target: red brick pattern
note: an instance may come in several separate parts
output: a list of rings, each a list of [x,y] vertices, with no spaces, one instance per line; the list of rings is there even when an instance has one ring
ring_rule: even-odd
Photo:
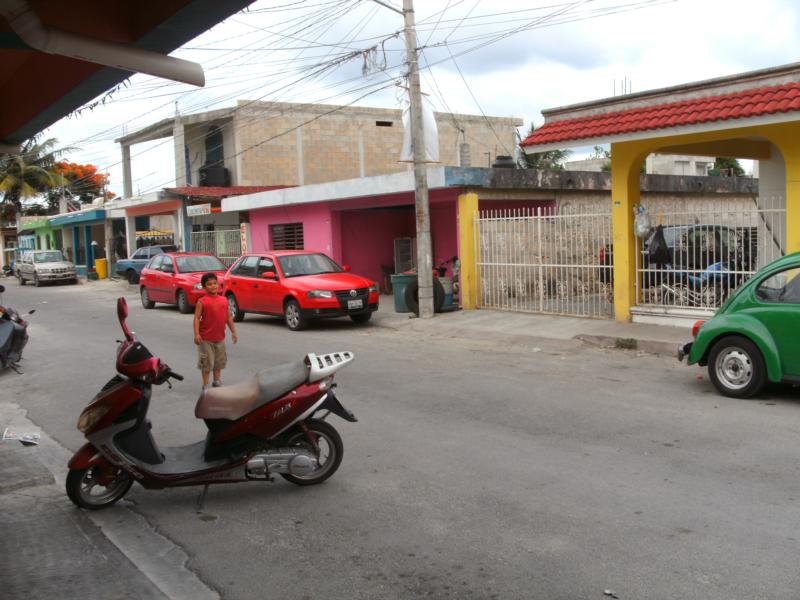
[[[521,146],[530,146],[659,129],[754,117],[800,110],[800,81],[782,85],[758,88],[727,94],[682,101],[546,123],[521,142]]]

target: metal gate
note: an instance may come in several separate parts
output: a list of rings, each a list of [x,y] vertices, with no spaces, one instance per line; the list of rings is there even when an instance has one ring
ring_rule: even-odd
[[[565,213],[553,207],[548,208],[481,211],[476,216],[476,254],[480,284],[479,307],[486,308],[559,315],[606,318],[613,317],[612,272],[613,268],[611,248],[611,213]]]
[[[646,206],[654,226],[661,225],[669,258],[668,262],[660,262],[656,252],[650,253],[651,237],[640,244],[636,257],[638,308],[651,309],[661,314],[693,312],[709,314],[718,308],[732,292],[755,273],[758,269],[784,254],[786,245],[785,201],[782,196],[755,198],[748,202],[722,203],[699,210],[676,212],[658,211],[658,204]]]
[[[215,255],[224,263],[228,266],[232,265],[242,254],[241,234],[239,228],[232,229],[198,232],[191,232],[191,247],[194,252],[207,252]]]

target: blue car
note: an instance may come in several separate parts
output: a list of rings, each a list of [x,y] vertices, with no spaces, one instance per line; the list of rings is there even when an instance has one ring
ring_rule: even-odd
[[[155,245],[137,249],[130,258],[119,260],[116,265],[116,271],[118,275],[127,279],[130,284],[134,284],[138,282],[141,271],[148,263],[152,257],[161,254],[168,252],[177,252],[177,246],[173,245]]]

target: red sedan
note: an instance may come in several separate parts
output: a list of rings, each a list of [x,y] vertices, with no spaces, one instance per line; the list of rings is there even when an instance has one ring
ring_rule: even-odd
[[[142,305],[146,309],[154,308],[156,302],[176,304],[182,314],[191,313],[199,297],[205,294],[200,283],[202,275],[208,272],[214,272],[221,282],[227,268],[218,258],[210,254],[196,253],[165,253],[157,255],[142,269],[139,282]]]
[[[378,309],[379,295],[377,285],[369,279],[350,273],[348,266],[342,267],[322,253],[302,251],[273,251],[257,254],[243,255],[225,274],[224,286],[232,317],[236,321],[241,321],[247,312],[283,316],[290,330],[303,330],[311,319],[348,316],[356,323],[362,324],[368,322],[373,312]]]

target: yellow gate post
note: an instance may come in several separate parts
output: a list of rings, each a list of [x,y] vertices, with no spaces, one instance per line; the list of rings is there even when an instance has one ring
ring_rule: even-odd
[[[478,249],[479,242],[476,229],[476,219],[478,212],[478,193],[470,192],[458,195],[458,226],[460,261],[460,283],[461,305],[462,309],[475,309],[478,305],[478,297],[480,286],[477,262],[479,254]]]
[[[614,299],[615,318],[619,321],[629,321],[631,316],[630,310],[636,301],[635,293],[636,269],[635,257],[637,249],[636,239],[633,232],[634,214],[634,207],[640,203],[640,169],[647,152],[641,143],[619,143],[611,145],[611,181]]]

